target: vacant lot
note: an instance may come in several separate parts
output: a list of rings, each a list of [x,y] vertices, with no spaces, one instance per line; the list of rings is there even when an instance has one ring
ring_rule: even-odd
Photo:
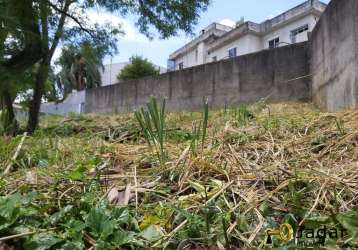
[[[157,111],[123,115],[93,115],[43,118],[40,130],[34,135],[0,139],[0,174],[5,172],[0,182],[0,249],[224,249],[258,249],[268,247],[264,245],[267,240],[265,229],[277,228],[283,223],[289,223],[296,233],[300,225],[311,229],[334,228],[345,231],[343,237],[326,234],[312,239],[307,233],[286,243],[274,235],[272,239],[274,247],[291,246],[283,249],[308,249],[300,245],[320,242],[328,249],[357,249],[358,235],[358,111],[335,113],[322,113],[307,104],[274,104],[257,103],[251,106],[229,107],[223,110],[210,111],[207,119],[204,107],[202,113],[167,113],[161,121],[159,106]]]

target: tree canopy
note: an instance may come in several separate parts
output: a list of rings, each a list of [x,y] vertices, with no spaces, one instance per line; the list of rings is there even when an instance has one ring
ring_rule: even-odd
[[[57,86],[61,93],[64,99],[74,89],[79,91],[82,90],[101,86],[102,83],[101,80],[100,70],[103,70],[103,66],[102,61],[105,55],[101,49],[101,47],[94,47],[96,46],[89,43],[84,43],[79,46],[69,45],[63,48],[60,58],[54,63],[62,69],[57,75]]]
[[[136,79],[148,76],[154,75],[158,75],[160,71],[159,68],[145,58],[144,58],[140,56],[134,56],[130,58],[130,64],[126,65],[121,71],[117,77],[117,79],[121,81],[126,80]]]

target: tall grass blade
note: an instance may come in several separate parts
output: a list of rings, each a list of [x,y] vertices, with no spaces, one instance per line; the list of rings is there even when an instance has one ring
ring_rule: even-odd
[[[204,105],[203,117],[202,130],[202,141],[201,139],[202,146],[201,144],[202,148],[202,152],[204,148],[204,144],[207,132],[208,121],[209,111],[209,106],[208,101],[207,99]]]
[[[148,144],[151,149],[155,148],[155,152],[160,163],[162,165],[164,164],[167,158],[167,153],[164,146],[165,140],[165,101],[164,99],[162,105],[159,109],[156,98],[150,97],[149,101],[147,104],[146,110],[142,108],[138,111],[135,112],[135,116],[138,121],[141,128],[144,136]]]

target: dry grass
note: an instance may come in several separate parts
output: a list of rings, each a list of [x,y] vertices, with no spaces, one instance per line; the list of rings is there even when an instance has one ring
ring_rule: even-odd
[[[90,115],[82,117],[47,119],[42,122],[42,130],[36,135],[26,140],[10,174],[4,178],[5,185],[1,188],[1,195],[6,196],[18,192],[24,193],[35,190],[42,192],[58,207],[74,203],[76,199],[89,190],[85,180],[92,179],[96,175],[101,188],[95,191],[100,199],[105,199],[108,192],[113,186],[122,191],[130,183],[132,188],[130,203],[141,228],[148,217],[158,216],[158,211],[173,207],[200,216],[204,207],[213,206],[218,212],[229,216],[223,233],[213,241],[204,238],[192,239],[186,243],[186,249],[222,249],[225,245],[224,235],[230,238],[231,247],[251,249],[262,247],[263,232],[268,226],[284,221],[290,213],[299,226],[312,217],[327,216],[349,211],[358,204],[358,110],[335,113],[321,113],[308,104],[266,104],[256,104],[248,108],[254,116],[246,120],[239,119],[236,108],[210,112],[208,131],[203,152],[195,155],[191,153],[187,137],[194,121],[200,119],[200,113],[169,113],[167,119],[168,129],[166,146],[170,159],[163,168],[159,166],[140,135],[140,129],[132,115],[115,116]],[[173,239],[180,240],[189,230],[189,224],[194,222],[187,217],[178,221],[176,211],[172,209],[170,213],[151,221],[163,229],[163,237],[150,243],[147,248],[161,248]],[[4,166],[8,163],[20,138],[14,140],[3,138],[0,163]],[[84,176],[78,179],[67,178],[72,171],[85,164]],[[214,220],[207,236],[219,234],[220,223]],[[56,182],[56,191],[50,190]],[[200,187],[207,190],[200,193]]]

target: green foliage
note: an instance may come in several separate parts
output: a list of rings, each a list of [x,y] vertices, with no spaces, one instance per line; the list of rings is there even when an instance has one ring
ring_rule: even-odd
[[[183,31],[187,33],[192,33],[194,27],[197,23],[199,17],[202,11],[206,11],[207,7],[212,2],[209,0],[193,0],[189,1],[185,0],[171,1],[163,1],[159,2],[151,1],[142,1],[139,3],[134,0],[123,1],[119,2],[116,0],[100,0],[96,1],[88,1],[86,8],[87,7],[95,7],[97,3],[111,11],[117,10],[121,12],[121,14],[125,15],[129,13],[134,13],[138,17],[137,24],[140,32],[151,38],[154,36],[153,31],[153,27],[159,34],[160,38],[164,39],[174,35],[177,35],[178,31]]]
[[[36,200],[41,197],[35,193],[24,196],[17,194],[12,195],[5,198],[0,197],[0,236],[12,233],[29,232],[35,232],[24,239],[20,239],[14,243],[18,248],[33,249],[84,249],[84,242],[81,235],[84,231],[88,232],[96,241],[96,249],[116,249],[123,246],[139,246],[143,245],[142,238],[142,233],[133,226],[135,222],[129,212],[128,208],[120,208],[112,207],[105,203],[100,203],[96,206],[91,208],[93,202],[95,202],[92,197],[90,200],[83,199],[75,206],[66,206],[49,216],[45,216],[47,211],[36,205]],[[41,230],[48,225],[56,228],[53,230]],[[26,224],[22,224],[26,221]]]
[[[57,75],[57,85],[61,91],[64,98],[70,93],[71,93],[73,89],[80,90],[84,88],[88,89],[97,87],[101,86],[101,79],[100,70],[103,66],[102,61],[106,53],[103,51],[102,47],[95,44],[90,44],[89,42],[85,42],[77,46],[70,44],[62,49],[61,55],[57,61],[56,60],[56,65],[61,67],[61,71]]]
[[[107,215],[106,215],[104,210],[103,209],[99,207],[100,208],[93,208],[89,213],[86,222],[86,227],[89,228],[91,233],[94,237],[99,238],[104,240],[113,233],[115,226],[115,222],[109,218],[111,217]]]
[[[254,116],[252,112],[250,111],[246,105],[240,105],[235,113],[235,117],[236,117],[238,122],[240,125],[244,125],[249,121],[254,118]]]
[[[204,106],[202,114],[202,120],[198,123],[200,124],[193,124],[191,135],[190,149],[191,149],[192,154],[196,156],[197,155],[197,151],[199,140],[201,144],[201,152],[203,152],[205,140],[207,133],[208,122],[209,116],[209,105],[207,100],[204,104]]]
[[[12,121],[10,121],[9,116],[9,115],[8,111],[4,109],[5,110],[0,110],[0,136],[6,134],[10,129]]]
[[[134,56],[130,58],[130,64],[126,65],[122,70],[118,76],[117,75],[118,80],[128,80],[142,78],[148,76],[154,75],[158,75],[159,73],[159,69],[153,64],[146,59],[141,57],[142,56]]]
[[[357,245],[358,245],[358,206],[356,206],[353,210],[348,212],[339,214],[337,215],[337,219],[342,226],[348,231],[349,235],[350,236],[349,241]]]
[[[21,105],[28,108],[32,99],[33,92],[32,88],[34,83],[36,79],[36,73],[39,68],[39,64],[35,64],[34,66],[25,71],[22,75],[18,75],[16,78],[11,78],[9,81],[12,87],[12,92],[17,98],[20,101]],[[55,75],[53,67],[50,66],[47,79],[44,86],[44,99],[49,102],[53,102],[58,101],[60,97],[55,85]]]
[[[45,233],[40,233],[36,234],[29,239],[24,245],[24,248],[30,250],[44,250],[57,248],[56,247],[57,244],[62,242],[61,238],[55,234],[51,232],[47,232]]]
[[[339,132],[342,137],[345,133],[344,125],[343,121],[336,118],[335,117],[335,121],[337,129]]]
[[[235,124],[238,126],[242,126],[247,125],[247,123],[255,118],[253,111],[251,111],[247,105],[245,105],[241,104],[243,105],[229,107],[226,105],[223,111],[223,116],[229,119],[230,119],[234,118]]]
[[[153,146],[156,153],[158,159],[161,165],[163,166],[168,158],[168,155],[164,145],[166,136],[165,115],[165,100],[164,98],[161,107],[158,107],[157,101],[155,97],[150,97],[149,102],[147,105],[147,110],[141,107],[140,111],[136,111],[135,114],[137,121],[138,121],[148,145],[153,149]]]
[[[192,131],[191,131],[187,129],[169,129],[168,131],[167,129],[166,137],[167,141],[173,143],[180,143],[192,140]]]

